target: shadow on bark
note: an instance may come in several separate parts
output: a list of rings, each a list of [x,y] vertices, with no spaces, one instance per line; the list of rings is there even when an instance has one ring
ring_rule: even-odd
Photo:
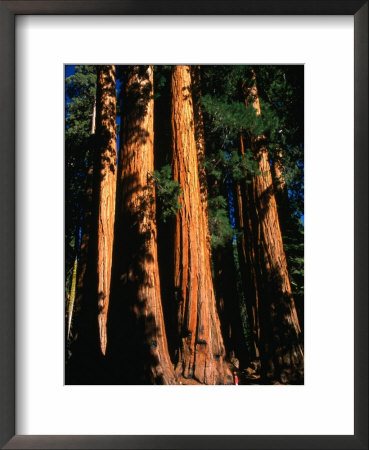
[[[180,337],[178,333],[177,315],[178,313],[178,294],[173,286],[174,274],[174,240],[175,218],[174,215],[165,222],[158,220],[157,224],[158,242],[158,256],[160,276],[160,286],[169,353],[172,361],[176,361],[178,356],[177,352],[180,345]],[[154,103],[154,136],[155,170],[160,170],[163,166],[172,164],[172,140],[171,117],[171,100],[170,83],[160,89],[155,87],[159,94]]]
[[[156,377],[153,374],[153,368],[158,367],[159,361],[154,353],[158,345],[158,340],[161,336],[153,314],[147,313],[148,305],[148,298],[144,295],[137,294],[153,287],[145,266],[153,261],[153,256],[147,246],[153,231],[150,227],[142,229],[143,218],[154,221],[155,217],[147,217],[147,213],[154,201],[152,190],[149,186],[142,187],[138,183],[137,177],[132,176],[124,180],[125,184],[130,187],[123,195],[122,203],[126,204],[134,196],[141,206],[138,211],[132,212],[135,208],[124,208],[116,227],[116,234],[119,238],[115,248],[112,295],[108,319],[108,351],[109,377],[112,384],[162,384],[163,380],[160,376]]]
[[[254,189],[253,184],[245,184],[245,223],[252,225],[245,229],[247,256],[248,273],[246,291],[247,308],[249,312],[255,307],[258,312],[258,322],[260,329],[260,341],[255,342],[260,352],[262,385],[277,382],[284,384],[304,384],[304,369],[303,338],[296,312],[293,296],[288,292],[286,279],[289,274],[281,274],[280,267],[272,267],[269,261],[265,259],[270,249],[266,248],[267,237],[263,235],[263,229],[260,225],[268,213],[270,199],[274,194],[272,186],[267,188],[258,196]],[[255,334],[253,339],[257,339],[257,330],[253,330]],[[256,295],[259,302],[254,301]]]
[[[291,321],[293,300],[291,295],[282,291],[279,287],[283,281],[281,277],[277,271],[272,271],[268,275],[268,279],[265,283],[262,291],[259,310],[260,312],[260,323],[263,324],[260,336],[261,360],[261,375],[266,385],[268,381],[277,381],[288,384],[304,384],[304,363],[303,346],[301,332],[299,332]]]
[[[224,248],[217,248],[213,253],[214,268],[215,274],[214,281],[215,293],[217,304],[217,310],[220,318],[222,334],[227,357],[230,360],[238,359],[241,367],[245,367],[249,355],[243,331],[237,286],[236,269],[233,258],[233,250],[232,243],[228,242]]]
[[[160,297],[159,274],[155,271],[156,257],[152,253],[156,244],[155,200],[153,186],[150,173],[135,172],[141,165],[145,168],[145,162],[139,160],[139,152],[146,146],[146,151],[150,152],[150,139],[148,118],[149,104],[154,96],[149,66],[125,66],[122,72],[125,83],[121,100],[125,113],[122,122],[122,146],[120,162],[121,181],[118,186],[117,201],[117,218],[115,232],[116,239],[114,253],[112,289],[112,296],[108,319],[109,340],[107,353],[111,384],[163,384],[168,382],[167,374],[163,374],[164,330],[161,326],[159,309]]]

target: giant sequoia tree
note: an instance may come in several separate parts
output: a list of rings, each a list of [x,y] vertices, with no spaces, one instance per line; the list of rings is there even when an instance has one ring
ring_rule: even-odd
[[[115,201],[117,170],[116,165],[117,160],[116,137],[116,101],[115,78],[115,66],[99,66],[97,74],[97,92],[96,96],[97,110],[97,120],[96,131],[98,139],[94,173],[96,192],[95,199],[97,211],[97,247],[96,270],[97,274],[98,320],[100,347],[102,354],[106,354],[107,338],[107,316],[109,303],[113,245],[115,213]]]
[[[130,66],[124,72],[124,85],[123,102],[124,108],[122,132],[122,145],[119,160],[119,186],[117,200],[117,211],[118,217],[116,233],[120,235],[118,250],[115,258],[117,267],[117,281],[123,285],[117,302],[125,302],[130,308],[119,310],[131,315],[134,325],[130,339],[135,339],[134,347],[136,351],[134,357],[140,359],[139,365],[146,368],[148,378],[153,382],[163,384],[173,384],[175,380],[173,368],[168,351],[161,299],[157,244],[156,213],[156,198],[152,175],[154,170],[153,91],[153,66]]]
[[[242,384],[268,383],[303,384],[303,68],[298,66],[146,66],[76,66],[73,73],[66,81],[67,102],[66,125],[66,383],[76,384],[232,384],[235,371]]]
[[[174,285],[177,293],[179,333],[181,337],[181,346],[178,360],[177,371],[187,377],[194,377],[198,380],[207,384],[224,383],[226,374],[223,358],[225,353],[218,315],[216,310],[215,299],[210,263],[210,257],[207,241],[207,224],[201,201],[196,144],[195,139],[193,106],[191,92],[191,74],[189,66],[174,66],[172,74],[171,84],[172,96],[172,128],[173,150],[173,166],[174,178],[179,181],[182,189],[181,202],[181,207],[177,215],[175,234]]]
[[[266,147],[265,136],[248,134],[248,142],[258,165],[259,174],[253,175],[251,184],[245,184],[242,209],[243,221],[243,230],[246,237],[245,250],[248,269],[251,276],[254,292],[249,297],[252,301],[252,311],[254,339],[254,344],[260,353],[262,374],[266,377],[284,382],[293,382],[300,381],[303,359],[303,355],[300,340],[301,331],[291,288],[280,227],[270,167],[268,151]],[[245,101],[247,106],[249,102],[256,111],[257,117],[261,115],[260,105],[254,72],[248,86],[244,86]],[[244,143],[245,137],[241,135],[240,153],[244,154]]]

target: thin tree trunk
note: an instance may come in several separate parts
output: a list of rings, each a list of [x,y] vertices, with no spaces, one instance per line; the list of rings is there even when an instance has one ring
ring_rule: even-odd
[[[258,296],[258,303],[254,302],[255,313],[260,325],[260,347],[262,374],[270,380],[277,380],[283,383],[298,383],[302,382],[303,366],[303,351],[300,336],[301,331],[289,279],[286,257],[284,251],[268,155],[264,136],[250,136],[250,143],[260,174],[253,176],[252,183],[245,186],[245,197],[244,220],[248,220],[249,226],[245,227],[248,258],[250,269],[255,268]],[[246,90],[246,104],[251,103],[255,109],[257,116],[261,114],[258,92],[254,73],[251,87]],[[241,138],[241,152],[243,147],[243,138]]]
[[[115,212],[115,200],[117,171],[116,164],[117,160],[116,137],[116,102],[115,79],[115,66],[98,66],[97,79],[97,88],[96,129],[98,148],[96,166],[96,184],[98,189],[97,208],[98,225],[97,230],[97,259],[96,263],[98,306],[98,324],[100,347],[101,353],[105,356],[107,343],[107,316],[109,303],[113,244]]]
[[[70,336],[72,320],[73,313],[76,294],[77,277],[78,259],[76,255],[73,267],[72,275],[72,279],[69,297],[68,301],[67,314],[67,339],[69,340]]]
[[[142,327],[141,334],[137,333],[139,342],[135,344],[144,348],[143,360],[144,370],[150,372],[149,377],[155,384],[175,384],[174,370],[169,355],[164,322],[161,298],[157,248],[156,207],[155,189],[150,175],[154,170],[154,140],[153,117],[154,108],[153,91],[153,66],[130,66],[126,74],[125,99],[124,103],[126,110],[123,121],[122,148],[120,155],[119,192],[118,202],[122,205],[117,231],[121,234],[122,244],[121,248],[126,262],[120,278],[128,287],[129,299],[134,316],[135,323]]]
[[[96,94],[95,94],[93,106],[93,109],[91,119],[91,127],[90,131],[91,135],[94,135],[96,132]]]
[[[174,179],[180,183],[182,194],[180,199],[181,207],[177,215],[175,233],[174,280],[179,306],[178,320],[181,345],[176,371],[186,378],[194,378],[202,383],[211,384],[232,382],[232,378],[227,371],[223,358],[225,353],[215,301],[211,270],[209,249],[207,243],[207,224],[201,200],[197,153],[194,125],[194,116],[191,92],[191,75],[189,66],[175,66],[172,73],[171,85],[172,93],[172,110],[173,167]]]
[[[259,285],[256,271],[255,250],[255,240],[253,234],[253,225],[250,215],[251,210],[247,207],[246,196],[248,188],[246,182],[236,182],[236,199],[235,210],[238,226],[242,233],[238,240],[238,251],[242,283],[246,298],[248,314],[248,319],[251,335],[250,363],[256,370],[260,368],[260,342],[259,305]],[[241,135],[240,140],[241,144],[240,149],[241,154],[244,154],[243,139]]]

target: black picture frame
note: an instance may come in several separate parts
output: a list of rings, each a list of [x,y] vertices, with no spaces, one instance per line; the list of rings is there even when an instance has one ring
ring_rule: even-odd
[[[368,449],[368,1],[362,0],[175,0],[59,0],[23,0],[0,1],[0,162],[0,376],[0,445],[7,449],[155,449],[319,449]],[[91,436],[15,436],[15,302],[16,284],[22,281],[15,278],[16,223],[15,212],[15,42],[15,16],[20,14],[151,14],[262,15],[340,15],[345,14],[354,16],[354,78],[355,82],[354,97],[355,128],[354,133],[354,188],[355,192],[354,211],[354,303],[355,307],[354,320],[355,349],[354,378],[354,435],[291,436],[207,436]]]

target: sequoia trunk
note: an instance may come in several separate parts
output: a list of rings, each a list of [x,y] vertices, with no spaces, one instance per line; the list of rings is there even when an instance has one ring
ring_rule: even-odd
[[[277,205],[280,225],[282,233],[283,235],[287,229],[288,219],[291,213],[289,209],[288,199],[288,195],[286,182],[284,174],[283,157],[283,153],[281,148],[278,145],[276,149],[275,156],[271,169],[276,201]]]
[[[256,292],[255,296],[252,300],[253,329],[258,330],[257,321],[260,325],[260,350],[262,373],[267,379],[279,381],[283,383],[301,383],[303,374],[303,352],[300,340],[301,332],[290,284],[285,253],[283,245],[268,155],[264,136],[249,136],[249,144],[258,164],[259,174],[253,176],[251,184],[244,184],[244,195],[243,218],[247,253],[247,260]],[[246,104],[251,103],[255,109],[257,116],[261,114],[258,94],[254,75],[251,86],[245,91],[246,99]],[[241,136],[241,151],[242,153],[245,139]]]
[[[121,204],[117,231],[120,235],[122,264],[119,276],[125,287],[124,291],[130,298],[121,300],[128,302],[131,310],[135,329],[130,339],[134,340],[137,335],[137,342],[131,343],[137,349],[136,358],[141,357],[141,361],[135,361],[131,363],[145,366],[142,370],[149,373],[139,375],[148,377],[155,384],[175,384],[174,370],[169,356],[161,300],[157,245],[156,210],[155,190],[151,175],[154,170],[154,141],[153,118],[154,107],[153,92],[153,66],[130,66],[126,72],[126,82],[124,96],[124,112],[122,134],[122,148],[120,156],[119,187],[118,204]]]
[[[97,203],[97,216],[98,220],[97,231],[97,253],[96,270],[97,274],[98,328],[101,353],[105,356],[107,343],[107,316],[109,304],[113,244],[115,213],[116,180],[117,174],[116,164],[117,160],[116,141],[116,101],[115,78],[115,66],[98,66],[97,77],[96,112],[96,122],[97,148],[94,170],[95,184],[96,188],[95,199]]]
[[[241,234],[238,238],[238,254],[243,287],[246,297],[248,313],[248,319],[251,332],[250,341],[251,348],[249,356],[251,364],[256,370],[260,368],[260,335],[259,312],[259,284],[257,279],[255,255],[255,241],[253,238],[253,224],[250,215],[250,210],[246,202],[246,196],[248,185],[243,182],[236,182],[235,195],[236,199],[235,206],[235,214]],[[241,154],[244,154],[243,140],[241,136]]]
[[[174,280],[178,304],[178,318],[181,346],[176,370],[186,378],[195,378],[201,383],[212,384],[232,382],[232,377],[227,372],[224,360],[224,348],[216,306],[211,271],[209,247],[207,243],[208,225],[201,199],[197,152],[194,125],[194,116],[191,92],[191,75],[189,66],[174,66],[172,74],[171,84],[172,96],[171,120],[172,126],[173,162],[174,179],[179,182],[182,190],[180,201],[181,207],[177,213],[175,233]]]
[[[194,125],[197,154],[198,174],[199,178],[201,203],[206,222],[208,225],[208,193],[206,171],[204,165],[205,153],[204,119],[200,101],[201,93],[201,71],[200,66],[191,66],[192,96],[194,115]],[[210,252],[211,250],[211,237],[209,227],[206,225],[207,241]]]

